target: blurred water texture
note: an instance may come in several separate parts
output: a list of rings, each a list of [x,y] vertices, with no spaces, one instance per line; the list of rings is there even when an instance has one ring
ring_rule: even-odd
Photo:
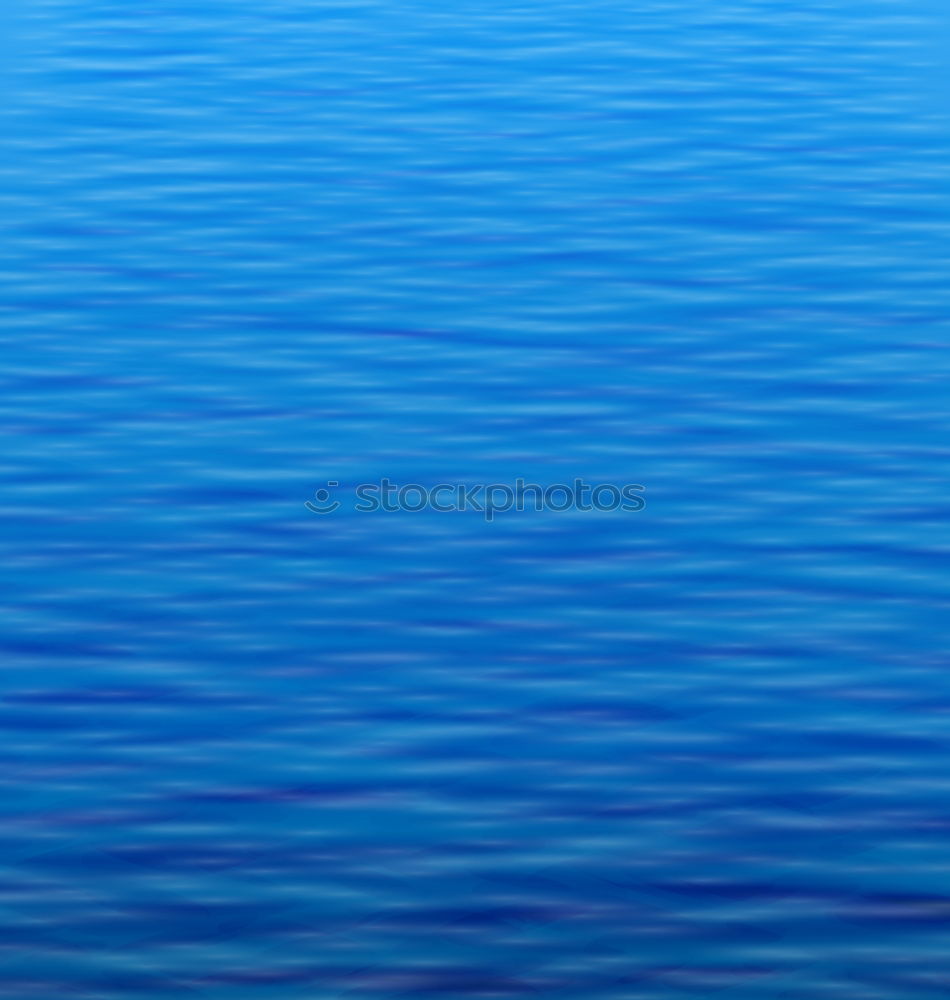
[[[19,8],[2,109],[3,561],[7,605],[2,678],[2,997],[243,1000],[536,997],[583,1000],[945,998],[950,977],[950,673],[947,669],[948,206],[945,11],[889,2],[531,3],[162,3],[47,0]],[[636,482],[648,487],[644,513],[400,514],[312,516],[303,503],[330,479],[348,488],[386,476],[395,482]]]

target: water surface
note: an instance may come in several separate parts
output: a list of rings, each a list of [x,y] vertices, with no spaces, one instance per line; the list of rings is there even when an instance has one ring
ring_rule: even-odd
[[[948,151],[940,10],[881,2],[508,4],[167,2],[154,7],[97,0],[48,0],[20,11],[3,113],[2,379],[5,626],[0,901],[5,998],[276,1000],[431,998],[934,1000],[946,996],[950,919],[947,463]],[[303,502],[330,479],[346,491],[385,476],[398,483],[642,482],[648,506],[643,513],[402,513],[310,515]]]

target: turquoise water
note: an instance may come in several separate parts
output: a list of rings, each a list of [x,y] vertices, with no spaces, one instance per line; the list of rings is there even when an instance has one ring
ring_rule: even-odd
[[[3,528],[4,636],[0,907],[4,997],[253,1000],[534,997],[575,1000],[932,1000],[945,997],[950,968],[950,674],[947,669],[949,118],[946,112],[945,11],[890,3],[541,4],[209,3],[145,5],[55,0],[11,9],[2,126]],[[331,480],[342,497],[385,476],[397,483],[632,482],[646,486],[644,512],[398,513],[312,515],[303,504]]]

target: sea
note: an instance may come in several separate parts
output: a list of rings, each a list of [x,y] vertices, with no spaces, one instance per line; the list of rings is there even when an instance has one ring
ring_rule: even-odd
[[[945,1000],[950,990],[950,72],[950,16],[937,3],[882,0],[633,0],[397,0],[39,0],[9,4],[3,17],[0,188],[0,559],[4,612],[0,686],[0,996],[8,1000]],[[356,489],[386,480],[398,486],[639,485],[644,509],[436,509],[356,510]]]

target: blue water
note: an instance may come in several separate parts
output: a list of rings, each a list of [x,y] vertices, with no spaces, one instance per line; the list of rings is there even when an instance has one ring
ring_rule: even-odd
[[[843,0],[808,2],[377,3],[49,0],[10,8],[5,36],[2,189],[3,642],[0,913],[3,998],[286,1000],[539,997],[561,1000],[938,1000],[950,984],[950,679],[948,642],[950,130],[944,57],[950,19],[936,6]],[[385,476],[397,483],[629,482],[646,486],[644,512],[452,512],[311,515],[303,503],[330,480],[343,496]]]

